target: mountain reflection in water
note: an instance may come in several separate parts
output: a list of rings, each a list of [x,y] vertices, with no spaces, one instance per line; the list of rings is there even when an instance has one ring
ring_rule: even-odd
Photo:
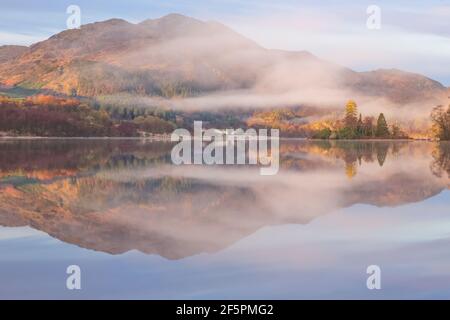
[[[438,194],[449,187],[450,161],[450,146],[444,143],[393,141],[389,142],[303,141],[290,140],[280,141],[280,172],[274,176],[260,176],[256,166],[209,166],[205,165],[173,166],[170,160],[171,143],[130,140],[5,140],[0,142],[0,225],[8,227],[28,226],[44,232],[57,239],[85,248],[112,254],[119,254],[135,249],[147,254],[156,254],[169,259],[179,259],[201,253],[213,253],[223,249],[266,226],[289,224],[306,224],[318,217],[357,204],[366,204],[391,207],[421,201]]]

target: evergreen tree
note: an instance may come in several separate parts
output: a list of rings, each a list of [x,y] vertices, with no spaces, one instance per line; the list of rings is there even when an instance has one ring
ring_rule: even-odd
[[[390,134],[389,131],[387,123],[383,113],[380,113],[380,114],[377,121],[376,136],[379,137],[384,138],[389,137]]]
[[[366,137],[373,137],[374,133],[374,118],[372,117],[365,117],[363,124],[363,135]]]
[[[357,133],[358,137],[359,137],[363,136],[363,126],[362,115],[360,112],[359,117],[359,118],[357,122]]]

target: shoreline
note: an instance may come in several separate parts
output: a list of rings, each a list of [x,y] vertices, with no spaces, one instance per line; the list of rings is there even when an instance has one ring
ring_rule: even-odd
[[[0,136],[0,140],[144,140],[164,142],[172,142],[170,138],[166,136],[144,137],[54,137],[32,136]],[[439,140],[431,139],[317,139],[301,137],[280,137],[279,140],[290,141],[317,141],[328,142],[335,141],[368,142],[388,142],[392,141],[405,142],[415,142],[419,141],[432,142],[444,142]]]
[[[439,142],[438,140],[430,139],[432,138],[427,139],[423,138],[424,139],[412,139],[414,138],[406,139],[388,139],[376,138],[373,138],[369,139],[309,139],[307,140],[314,141],[360,141],[362,142],[367,141],[371,142],[370,141],[376,142],[374,141],[381,141],[385,142],[390,141],[396,141],[411,142],[418,141],[435,142]]]
[[[0,136],[0,140],[148,140],[152,141],[171,142],[170,138],[152,137],[46,137],[26,136]]]

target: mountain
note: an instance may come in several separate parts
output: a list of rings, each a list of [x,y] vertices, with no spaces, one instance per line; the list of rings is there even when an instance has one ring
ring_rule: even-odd
[[[10,61],[25,53],[28,49],[29,48],[25,46],[11,45],[3,45],[5,46],[0,46],[0,64],[3,63]]]
[[[266,49],[217,22],[206,22],[177,14],[171,14],[157,19],[151,19],[135,24],[119,19],[115,19],[84,25],[79,29],[63,31],[44,41],[34,44],[28,48],[14,46],[0,47],[0,84],[7,86],[17,86],[30,89],[44,89],[65,94],[87,96],[109,95],[126,92],[167,98],[197,96],[213,93],[224,93],[246,90],[257,96],[261,93],[272,95],[272,99],[264,102],[267,106],[305,103],[335,105],[346,99],[363,97],[367,100],[382,99],[398,105],[427,103],[428,108],[448,97],[447,88],[438,82],[421,75],[395,70],[379,70],[368,72],[359,72],[322,60],[307,52],[291,52]]]
[[[243,75],[233,61],[226,61],[237,53],[250,55],[264,50],[252,42],[240,36],[222,25],[212,22],[204,22],[178,15],[169,15],[160,19],[144,21],[138,24],[132,24],[120,19],[115,19],[86,25],[77,30],[66,30],[30,47],[29,51],[0,65],[0,81],[5,84],[37,88],[51,89],[58,92],[70,93],[74,90],[81,95],[109,94],[124,91],[137,91],[151,94],[162,88],[165,83],[178,83],[201,90],[211,90],[242,87],[255,81],[255,72],[261,65],[255,65]]]

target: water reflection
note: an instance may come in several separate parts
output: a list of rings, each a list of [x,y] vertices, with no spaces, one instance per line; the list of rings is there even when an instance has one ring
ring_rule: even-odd
[[[370,204],[378,206],[393,206],[422,201],[439,193],[449,186],[449,165],[450,149],[448,145],[423,142],[394,142],[308,141],[283,140],[280,147],[280,173],[275,176],[260,176],[257,168],[249,166],[174,166],[169,162],[172,144],[133,140],[10,140],[0,142],[0,225],[9,227],[30,226],[62,241],[90,249],[115,254],[135,249],[148,254],[156,254],[169,259],[178,259],[205,252],[216,252],[223,249],[266,226],[289,224],[305,224],[322,215],[357,204]]]
[[[434,160],[431,166],[432,170],[432,171],[436,176],[441,177],[445,176],[445,172],[446,173],[448,178],[450,178],[450,143],[448,142],[442,142],[437,146],[433,152],[433,156]]]

